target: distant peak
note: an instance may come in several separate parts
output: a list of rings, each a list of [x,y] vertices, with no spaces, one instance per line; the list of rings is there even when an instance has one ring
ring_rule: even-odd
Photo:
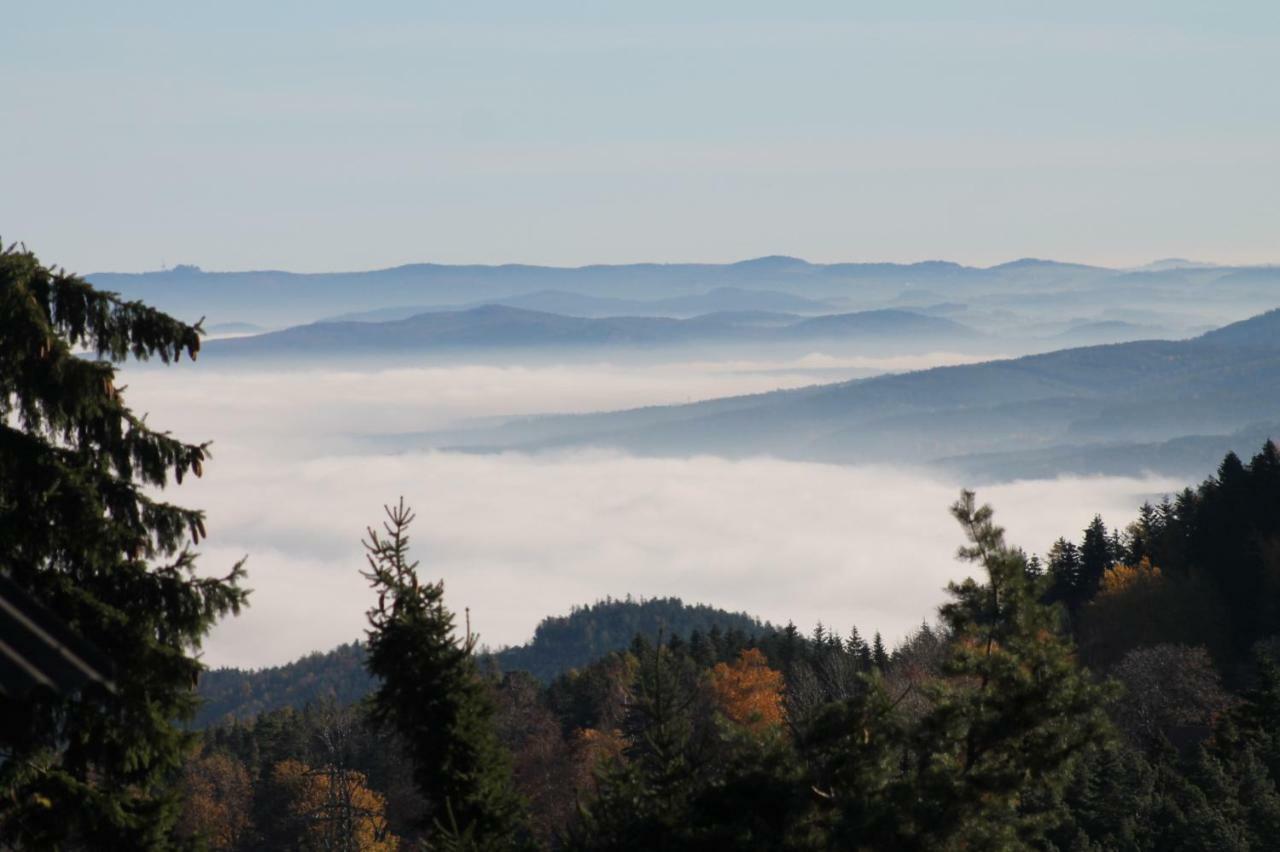
[[[731,265],[735,267],[773,268],[806,267],[811,265],[803,259],[782,255],[770,255],[737,262]]]
[[[1085,264],[1059,261],[1055,260],[1029,257],[1025,257],[1012,261],[992,266],[987,269],[992,270],[1009,270],[1047,268],[1072,269],[1082,270],[1101,268]]]
[[[1054,265],[1059,265],[1056,261],[1038,258],[1029,257],[1026,257],[993,266],[989,269],[1000,269],[1023,268]]]
[[[1199,261],[1182,258],[1162,258],[1141,266],[1135,267],[1135,271],[1146,271],[1151,272],[1188,269],[1210,269],[1218,267],[1218,263]]]

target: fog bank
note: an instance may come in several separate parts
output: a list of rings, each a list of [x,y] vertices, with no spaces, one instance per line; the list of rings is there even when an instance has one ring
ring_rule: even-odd
[[[961,485],[922,471],[796,463],[768,459],[643,459],[604,453],[475,456],[447,453],[369,455],[359,436],[442,428],[472,417],[557,411],[586,411],[759,391],[814,382],[812,371],[832,368],[831,360],[816,354],[803,363],[696,364],[643,368],[597,364],[531,368],[419,367],[366,371],[258,371],[142,370],[126,374],[130,404],[184,439],[214,438],[214,457],[204,476],[164,495],[178,503],[207,509],[210,540],[202,548],[202,571],[218,572],[246,554],[253,597],[246,613],[217,627],[207,644],[205,660],[212,665],[275,665],[361,636],[371,596],[360,574],[364,528],[381,520],[381,506],[403,495],[418,511],[412,542],[424,576],[444,578],[448,603],[458,614],[470,607],[473,626],[490,646],[524,642],[541,618],[602,597],[673,595],[811,629],[818,621],[840,630],[881,631],[890,642],[933,615],[946,583],[968,570],[953,558],[962,533],[946,511]],[[1015,543],[1040,553],[1059,535],[1076,535],[1098,511],[1111,523],[1126,523],[1145,496],[1182,485],[1172,481],[1108,478],[1016,483],[982,490]],[[837,369],[868,370],[878,365],[839,363]]]

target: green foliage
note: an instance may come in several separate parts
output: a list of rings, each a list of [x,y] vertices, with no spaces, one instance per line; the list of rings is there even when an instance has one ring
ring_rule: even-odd
[[[695,633],[706,633],[714,628],[723,631],[738,631],[751,637],[770,631],[770,626],[744,613],[732,613],[701,604],[686,604],[678,598],[661,598],[634,600],[628,597],[620,600],[608,598],[585,607],[577,607],[567,616],[544,618],[537,627],[532,641],[527,645],[509,648],[494,654],[494,659],[502,669],[527,671],[545,682],[570,669],[581,667],[614,651],[624,650],[638,634],[654,640],[659,634],[686,639]]]
[[[373,680],[365,667],[365,653],[362,643],[351,642],[327,652],[316,652],[284,665],[251,671],[229,668],[214,669],[200,678],[199,691],[202,703],[193,723],[196,728],[238,720],[246,721],[256,716],[288,707],[300,709],[308,705],[331,701],[341,706],[357,703],[373,690]]]
[[[1155,506],[1146,505],[1122,537],[1108,536],[1099,518],[1091,524],[1080,547],[1061,540],[1049,554],[1050,575],[1055,579],[1048,597],[1067,603],[1078,615],[1075,621],[1078,639],[1093,663],[1111,663],[1137,645],[1167,642],[1207,646],[1228,674],[1248,665],[1251,647],[1257,642],[1280,633],[1280,450],[1269,440],[1247,464],[1228,453],[1214,477]],[[1121,560],[1134,567],[1144,558],[1163,573],[1163,582],[1148,593],[1145,608],[1135,601],[1119,605],[1139,620],[1130,631],[1116,614],[1098,612],[1090,625],[1089,605],[1098,599],[1099,575]]]
[[[379,683],[370,703],[373,722],[399,735],[411,757],[418,788],[429,803],[438,833],[453,838],[457,827],[475,848],[492,849],[517,848],[523,836],[522,805],[512,788],[510,758],[498,740],[493,723],[494,709],[488,686],[480,679],[472,655],[474,636],[456,639],[452,615],[443,603],[443,583],[422,583],[417,574],[417,562],[410,562],[408,528],[414,516],[402,503],[388,508],[383,534],[369,528],[367,541],[368,571],[364,574],[378,595],[378,604],[368,612],[367,667]]]
[[[1106,695],[1075,663],[1069,642],[1057,633],[1057,613],[1040,602],[1044,585],[1029,574],[1023,554],[1006,546],[989,507],[976,508],[970,491],[952,508],[971,542],[960,554],[986,568],[987,583],[970,580],[949,586],[953,600],[940,610],[949,636],[940,678],[923,683],[924,706],[912,714],[899,707],[916,687],[914,683],[892,696],[881,677],[872,677],[866,693],[827,710],[810,731],[805,744],[816,766],[819,790],[825,795],[832,838],[840,845],[903,849],[1018,848],[1038,842],[1056,815],[1023,807],[1026,790],[1052,792],[1065,786],[1074,758],[1105,735],[1106,721],[1099,706]]]
[[[768,634],[773,628],[750,616],[698,604],[686,604],[677,598],[606,600],[574,609],[569,615],[544,618],[531,642],[478,656],[481,669],[490,663],[505,672],[526,671],[547,682],[572,669],[586,666],[613,651],[625,649],[636,635],[655,637],[661,632],[673,638],[686,638],[708,651],[707,661],[732,659],[754,639]],[[285,707],[300,709],[308,704],[331,700],[341,705],[356,702],[372,691],[373,681],[365,668],[365,648],[355,641],[329,651],[313,653],[289,664],[252,671],[224,667],[206,673],[200,678],[199,690],[202,703],[193,723],[197,729],[236,719],[242,720]]]
[[[707,673],[681,645],[656,646],[642,641],[635,645],[628,687],[621,730],[626,744],[620,759],[604,768],[599,777],[597,794],[583,810],[582,820],[571,833],[568,848],[596,850],[660,849],[717,849],[772,850],[810,848],[811,837],[802,827],[808,807],[802,768],[790,741],[780,727],[756,733],[730,724],[715,714],[707,687]]]
[[[192,688],[202,668],[196,654],[206,632],[222,615],[238,612],[246,598],[239,564],[222,578],[197,576],[192,545],[205,535],[203,513],[158,500],[152,490],[201,472],[209,447],[186,444],[152,428],[130,410],[115,383],[115,363],[129,357],[173,361],[198,353],[200,331],[136,302],[124,302],[72,275],[46,268],[28,251],[0,250],[0,569],[116,663],[114,693],[90,689],[79,695],[0,696],[0,844],[39,848],[89,843],[106,848],[146,849],[164,847],[178,810],[171,784],[193,740],[175,723],[192,717],[197,701]]]

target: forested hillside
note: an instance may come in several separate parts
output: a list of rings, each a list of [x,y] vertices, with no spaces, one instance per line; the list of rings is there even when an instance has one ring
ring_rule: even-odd
[[[567,616],[545,618],[538,626],[531,643],[494,652],[493,660],[502,671],[526,671],[543,682],[594,661],[612,652],[624,649],[638,636],[655,642],[661,638],[688,639],[691,635],[715,631],[753,637],[772,630],[770,626],[744,613],[733,613],[702,604],[685,604],[679,598],[635,599],[628,598],[620,600],[607,598],[589,606],[576,608]]]
[[[525,671],[543,682],[627,647],[638,635],[656,642],[660,636],[684,640],[695,633],[755,637],[773,628],[748,615],[733,613],[700,604],[685,604],[679,598],[633,599],[606,599],[571,611],[568,615],[543,618],[529,643],[483,654],[491,665],[504,672]],[[197,728],[233,720],[247,720],[269,711],[330,702],[343,706],[354,704],[370,692],[373,684],[364,667],[365,655],[362,643],[352,642],[328,652],[312,654],[285,665],[253,671],[222,668],[203,673],[198,687],[203,704],[193,723]]]

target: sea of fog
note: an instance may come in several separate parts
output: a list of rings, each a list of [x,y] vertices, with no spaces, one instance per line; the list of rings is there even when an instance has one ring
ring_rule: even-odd
[[[946,583],[970,570],[954,558],[961,532],[946,510],[962,485],[922,470],[715,458],[654,459],[591,451],[548,455],[472,455],[438,452],[372,453],[367,436],[430,431],[496,415],[589,411],[688,401],[962,361],[944,353],[907,359],[838,359],[816,354],[787,363],[715,362],[642,366],[599,363],[530,367],[478,366],[236,370],[195,365],[127,370],[128,402],[152,424],[186,440],[215,442],[204,477],[163,495],[169,500],[207,510],[210,539],[200,547],[202,571],[215,574],[247,555],[252,606],[215,629],[204,650],[207,664],[255,667],[277,664],[360,637],[371,596],[363,578],[361,538],[367,526],[380,522],[383,504],[404,497],[418,512],[411,543],[423,575],[445,579],[447,603],[458,613],[469,607],[473,627],[490,647],[525,642],[540,619],[607,596],[677,596],[811,629],[818,622],[841,630],[880,631],[892,642],[934,614]],[[989,486],[978,497],[994,504],[1012,542],[1041,553],[1060,535],[1076,536],[1096,512],[1116,525],[1128,522],[1143,499],[1183,484],[1163,479],[1067,478]]]

